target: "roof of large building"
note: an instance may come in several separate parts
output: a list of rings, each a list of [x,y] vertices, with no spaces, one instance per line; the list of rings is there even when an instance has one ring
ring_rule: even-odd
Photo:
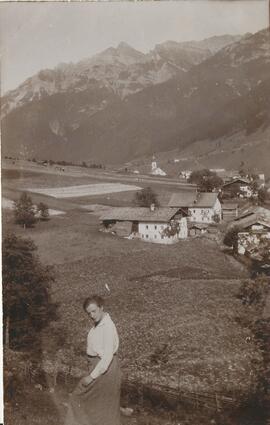
[[[235,183],[240,183],[244,184],[242,183],[249,185],[250,183],[250,181],[248,179],[244,178],[237,178],[233,179],[225,183],[224,183],[223,187],[226,186],[228,186]]]
[[[238,226],[244,228],[246,228],[254,224],[258,223],[270,228],[270,210],[267,209],[262,207],[257,206],[255,206],[247,209],[248,210],[243,211],[241,215],[234,220],[233,224],[234,226]]]
[[[169,204],[170,207],[177,207],[181,208],[186,207],[193,208],[191,207],[198,208],[208,208],[213,207],[217,199],[218,193],[214,192],[203,192],[199,193],[195,191],[183,191],[172,194]]]
[[[154,222],[169,222],[179,210],[179,208],[171,208],[165,207],[157,208],[153,211],[150,210],[150,208],[142,207],[125,207],[121,208],[113,208],[100,216],[100,221],[131,221]]]
[[[270,222],[270,210],[266,208],[258,206],[251,206],[253,207],[249,207],[241,211],[240,215],[234,220],[237,221],[238,221],[249,216],[256,216],[266,220],[269,220]]]
[[[223,211],[226,210],[234,210],[238,208],[238,204],[236,203],[226,203],[228,202],[224,203],[223,202],[222,207]]]

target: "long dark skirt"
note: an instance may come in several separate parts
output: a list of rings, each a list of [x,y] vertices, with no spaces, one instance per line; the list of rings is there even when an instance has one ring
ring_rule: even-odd
[[[82,390],[77,386],[71,396],[65,425],[120,425],[120,394],[121,378],[119,365],[117,355],[114,355],[113,359],[106,373],[100,376],[84,389]],[[89,358],[89,375],[99,360],[99,358]]]

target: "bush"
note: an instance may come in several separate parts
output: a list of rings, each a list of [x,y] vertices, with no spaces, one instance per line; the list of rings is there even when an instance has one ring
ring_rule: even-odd
[[[244,305],[256,305],[260,304],[264,305],[266,297],[270,290],[270,279],[264,276],[263,276],[253,280],[249,279],[242,282],[241,286],[237,295],[237,297],[241,300]]]
[[[39,218],[44,221],[49,219],[49,212],[48,205],[42,202],[37,205],[37,211],[39,215]]]

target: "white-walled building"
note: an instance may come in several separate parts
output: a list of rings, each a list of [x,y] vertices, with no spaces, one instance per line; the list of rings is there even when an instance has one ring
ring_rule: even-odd
[[[187,220],[184,213],[179,210],[179,208],[167,208],[163,207],[159,208],[153,206],[149,208],[142,207],[134,208],[129,207],[123,208],[113,208],[101,216],[100,219],[102,223],[103,229],[110,232],[114,232],[119,235],[131,238],[138,238],[148,242],[167,244],[175,243],[182,239],[187,238],[188,234]]]
[[[162,176],[166,176],[166,172],[161,169],[161,168],[157,166],[157,163],[154,157],[153,158],[151,165],[151,174],[154,175]]]
[[[168,205],[173,208],[179,208],[185,213],[186,213],[190,222],[203,223],[208,224],[218,222],[222,219],[222,207],[220,202],[218,198],[218,193],[210,192],[198,192],[195,190],[190,191],[188,190],[184,190],[173,194]]]

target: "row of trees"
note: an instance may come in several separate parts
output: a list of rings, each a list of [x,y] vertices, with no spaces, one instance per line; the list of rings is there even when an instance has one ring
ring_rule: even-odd
[[[35,206],[32,201],[31,197],[26,193],[24,192],[18,200],[14,202],[14,209],[15,223],[19,224],[25,227],[29,227],[33,226],[38,219],[43,220],[49,220],[49,211],[48,207],[45,203],[41,202]]]

